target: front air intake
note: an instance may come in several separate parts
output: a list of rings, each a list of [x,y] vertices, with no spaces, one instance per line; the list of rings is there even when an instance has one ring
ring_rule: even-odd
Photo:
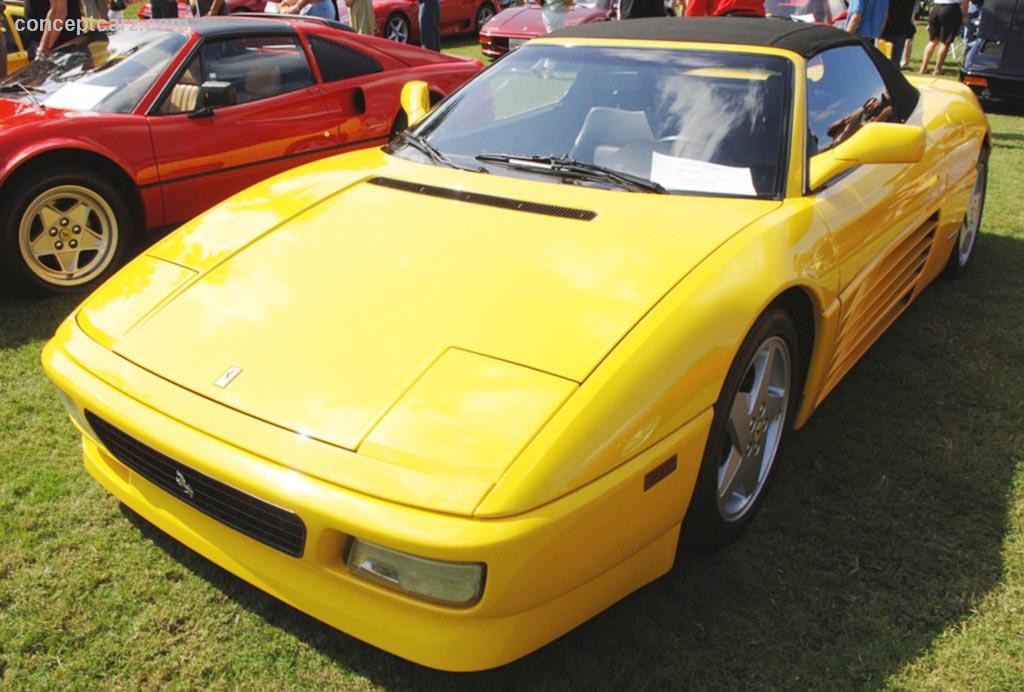
[[[598,215],[594,211],[550,205],[514,199],[416,183],[384,177],[372,177],[366,183],[393,189],[445,199],[523,212],[584,221],[590,221]]]
[[[138,475],[185,503],[216,520],[264,544],[294,557],[302,557],[306,536],[306,527],[301,518],[294,512],[278,507],[204,474],[169,457],[134,438],[87,410],[86,418],[104,446],[111,455]]]

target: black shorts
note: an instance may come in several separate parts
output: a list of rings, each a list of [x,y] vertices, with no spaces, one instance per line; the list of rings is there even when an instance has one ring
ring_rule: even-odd
[[[931,8],[928,23],[929,40],[934,41],[940,41],[948,45],[952,42],[960,32],[963,18],[960,3],[953,4],[936,4]]]

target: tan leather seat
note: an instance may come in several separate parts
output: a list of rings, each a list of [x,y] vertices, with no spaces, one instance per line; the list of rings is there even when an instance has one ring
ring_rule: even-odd
[[[170,106],[170,112],[185,113],[195,111],[200,93],[200,87],[195,85],[178,83],[174,86],[171,92],[169,100]]]

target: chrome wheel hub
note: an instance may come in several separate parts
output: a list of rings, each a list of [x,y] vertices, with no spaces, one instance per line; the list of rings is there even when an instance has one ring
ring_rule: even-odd
[[[781,337],[772,337],[764,342],[750,362],[729,410],[725,437],[717,477],[717,496],[720,515],[727,522],[738,521],[748,512],[763,489],[776,456],[786,418],[789,402],[791,371],[789,348]]]
[[[409,38],[409,32],[405,21],[397,16],[389,20],[385,34],[387,39],[402,43],[407,43]]]
[[[987,164],[979,161],[976,179],[971,195],[967,211],[959,233],[957,250],[959,265],[964,265],[970,257],[980,228],[985,191]]]
[[[26,265],[37,277],[50,284],[70,287],[88,282],[104,271],[112,261],[117,244],[118,232],[115,215],[105,200],[90,189],[73,185],[63,185],[46,190],[29,203],[20,221],[18,236],[21,253]]]

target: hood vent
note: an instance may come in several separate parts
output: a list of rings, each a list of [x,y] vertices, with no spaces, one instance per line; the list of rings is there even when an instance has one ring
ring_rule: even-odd
[[[372,177],[366,183],[403,191],[457,201],[523,212],[584,221],[590,221],[596,217],[597,213],[593,211],[550,205],[458,190],[415,183],[384,177]]]

